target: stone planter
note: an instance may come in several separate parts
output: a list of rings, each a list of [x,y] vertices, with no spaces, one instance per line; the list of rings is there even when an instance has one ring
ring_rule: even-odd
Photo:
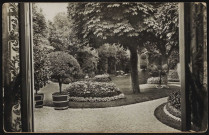
[[[43,103],[44,95],[43,93],[37,93],[39,94],[35,94],[35,108],[42,108],[43,107]]]
[[[63,110],[68,109],[68,95],[64,94],[52,94],[53,102],[55,111],[56,110]]]

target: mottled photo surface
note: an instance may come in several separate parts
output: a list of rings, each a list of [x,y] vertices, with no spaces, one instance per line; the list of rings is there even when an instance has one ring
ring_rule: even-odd
[[[3,97],[4,131],[9,132],[67,133],[180,133],[186,131],[198,132],[207,130],[208,120],[207,57],[207,5],[203,3],[147,2],[54,2],[36,3],[5,3],[2,7],[2,18],[3,82]]]

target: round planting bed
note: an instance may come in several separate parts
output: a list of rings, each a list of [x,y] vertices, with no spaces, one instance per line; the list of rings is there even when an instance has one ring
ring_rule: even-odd
[[[176,129],[181,130],[181,114],[180,110],[178,110],[174,107],[168,102],[166,103],[164,103],[157,107],[154,112],[155,117],[161,122],[171,127]],[[196,126],[191,122],[191,129],[195,131],[197,131],[198,127]]]
[[[155,109],[154,114],[155,116],[158,120],[166,125],[179,130],[181,129],[181,121],[179,119],[181,118],[176,117],[170,113],[168,111],[166,108],[166,104],[168,103],[164,103],[162,104]]]
[[[63,110],[68,108],[68,95],[65,93],[54,93],[52,94],[54,109],[57,110]]]
[[[42,108],[43,107],[43,103],[44,95],[43,93],[36,93],[35,96],[35,108]]]
[[[116,87],[115,84],[111,83],[103,82],[85,81],[80,81],[69,84],[69,86],[64,90],[68,92],[69,96],[69,101],[86,102],[104,102],[111,101],[119,99],[125,98],[124,94],[121,92],[120,92],[119,88]]]

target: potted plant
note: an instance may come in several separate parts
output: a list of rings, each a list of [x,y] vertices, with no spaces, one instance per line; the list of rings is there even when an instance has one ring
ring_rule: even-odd
[[[79,73],[80,71],[80,66],[76,59],[71,55],[65,52],[60,51],[56,51],[49,54],[49,58],[50,64],[49,68],[51,72],[51,77],[58,80],[59,86],[59,92],[56,92],[52,94],[53,102],[55,108],[53,109],[59,110],[63,110],[68,108],[68,94],[66,91],[62,91],[62,86],[64,79],[71,77],[73,77]]]

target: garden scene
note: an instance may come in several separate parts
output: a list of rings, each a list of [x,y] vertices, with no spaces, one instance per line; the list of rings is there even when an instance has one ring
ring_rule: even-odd
[[[178,31],[178,3],[67,3],[57,4],[57,10],[53,17],[49,19],[46,11],[47,8],[51,10],[56,4],[33,3],[33,41],[34,63],[34,118],[35,132],[179,132],[180,128],[181,113],[180,108],[180,74],[179,54]],[[64,10],[59,12],[58,8]]]

